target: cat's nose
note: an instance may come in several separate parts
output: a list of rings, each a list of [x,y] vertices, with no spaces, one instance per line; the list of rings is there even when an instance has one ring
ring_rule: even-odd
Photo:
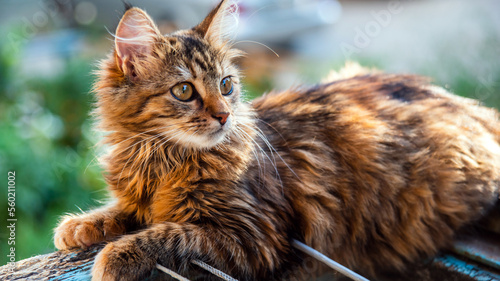
[[[219,112],[211,116],[213,117],[213,118],[218,120],[221,125],[224,125],[226,123],[229,116],[229,113],[227,112]]]

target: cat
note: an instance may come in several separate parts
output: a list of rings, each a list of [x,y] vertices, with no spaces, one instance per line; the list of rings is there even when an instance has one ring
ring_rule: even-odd
[[[319,85],[269,93],[249,103],[243,102],[243,90],[235,60],[243,54],[234,47],[226,26],[231,26],[237,8],[233,2],[224,0],[195,28],[162,35],[146,12],[136,7],[128,7],[117,28],[113,53],[100,64],[95,90],[97,98],[95,115],[111,149],[104,160],[105,176],[114,201],[103,207],[83,214],[66,216],[55,230],[55,246],[59,249],[84,248],[103,241],[108,242],[96,257],[92,272],[92,280],[143,280],[149,276],[157,263],[188,277],[196,273],[196,267],[189,262],[196,258],[240,280],[279,280],[302,275],[304,256],[290,245],[294,239],[301,241],[343,264],[370,277],[385,271],[404,271],[407,265],[431,256],[450,243],[456,232],[483,216],[497,200],[500,175],[500,126],[497,112],[469,99],[456,96],[418,76],[385,74],[366,70],[352,63]]]

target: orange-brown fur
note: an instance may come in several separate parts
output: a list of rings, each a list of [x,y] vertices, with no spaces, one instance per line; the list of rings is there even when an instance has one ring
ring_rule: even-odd
[[[145,13],[135,8],[128,10],[123,19],[146,24],[147,37],[140,48],[117,41],[115,52],[102,64],[95,90],[98,98],[96,113],[111,149],[105,160],[106,178],[115,201],[107,207],[79,216],[67,217],[55,231],[55,243],[58,248],[84,247],[103,241],[110,241],[97,257],[93,270],[93,280],[140,280],[148,276],[158,263],[188,276],[196,271],[189,260],[200,259],[242,280],[271,280],[299,276],[303,256],[290,246],[293,239],[302,241],[345,265],[370,275],[380,271],[404,270],[406,265],[430,256],[450,242],[455,232],[482,216],[498,198],[498,185],[500,178],[500,151],[497,113],[471,100],[454,96],[418,77],[358,71],[350,76],[338,75],[320,85],[267,94],[250,105],[241,102],[238,72],[232,60],[240,54],[211,25],[231,7],[224,0],[197,28],[161,36]],[[199,91],[197,99],[187,102],[176,101],[168,91],[183,80],[189,71],[188,80]],[[226,125],[223,140],[206,137],[218,124],[214,114],[222,110],[228,111],[232,124]],[[221,96],[219,88],[220,79],[232,75],[235,92],[230,96]],[[127,25],[120,25],[116,35],[127,34]],[[199,140],[214,140],[213,145]]]

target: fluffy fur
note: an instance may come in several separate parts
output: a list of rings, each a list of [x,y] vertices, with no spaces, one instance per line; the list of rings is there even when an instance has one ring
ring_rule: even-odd
[[[97,257],[92,272],[93,280],[141,280],[150,275],[157,262],[191,278],[199,273],[189,260],[200,259],[241,280],[265,280],[303,278],[303,256],[291,247],[291,241],[297,238],[341,263],[370,276],[382,271],[404,270],[406,265],[431,256],[451,241],[455,232],[482,216],[497,201],[500,166],[499,126],[497,112],[481,106],[475,101],[455,96],[419,77],[406,75],[391,75],[367,71],[355,65],[334,75],[322,84],[269,94],[248,104],[242,102],[239,75],[233,61],[239,54],[217,27],[235,10],[231,3],[222,1],[198,27],[162,36],[145,12],[137,8],[128,9],[118,27],[115,52],[102,63],[95,89],[100,128],[108,132],[104,140],[112,148],[105,160],[105,177],[115,201],[110,205],[83,215],[66,217],[55,231],[55,244],[60,249],[83,247],[103,241],[110,241]],[[178,100],[169,92],[172,87],[186,80],[197,90],[195,98],[186,102]],[[225,76],[233,81],[233,92],[226,96],[221,95],[220,84]],[[228,121],[224,125],[217,117],[220,112],[228,113]]]

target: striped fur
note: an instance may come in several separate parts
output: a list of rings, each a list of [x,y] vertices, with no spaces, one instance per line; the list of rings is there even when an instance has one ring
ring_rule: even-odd
[[[55,231],[55,244],[60,249],[84,247],[103,241],[109,242],[97,257],[93,269],[93,280],[144,280],[158,263],[191,278],[210,279],[189,261],[199,259],[241,280],[302,280],[315,273],[301,254],[291,248],[291,240],[297,239],[321,251],[341,263],[370,276],[385,271],[404,271],[406,266],[433,255],[452,240],[455,232],[481,217],[498,199],[500,156],[498,116],[496,111],[481,106],[475,101],[455,96],[419,77],[406,75],[392,75],[367,71],[355,65],[331,76],[323,84],[268,94],[249,105],[241,101],[242,91],[234,59],[241,54],[211,25],[227,17],[234,10],[229,2],[223,1],[198,27],[163,36],[144,12],[136,7],[127,10],[118,28],[115,52],[102,63],[95,89],[97,96],[96,114],[101,129],[108,132],[104,141],[112,148],[104,160],[106,180],[115,200],[107,206],[83,215],[67,216]],[[170,94],[170,88],[183,81],[189,81],[197,90],[196,98],[188,102],[179,101]],[[235,88],[231,95],[223,96],[219,88],[222,78],[230,76]],[[228,121],[223,125],[215,115],[222,110],[228,111]],[[119,38],[133,38],[132,34],[138,34],[139,46]]]

